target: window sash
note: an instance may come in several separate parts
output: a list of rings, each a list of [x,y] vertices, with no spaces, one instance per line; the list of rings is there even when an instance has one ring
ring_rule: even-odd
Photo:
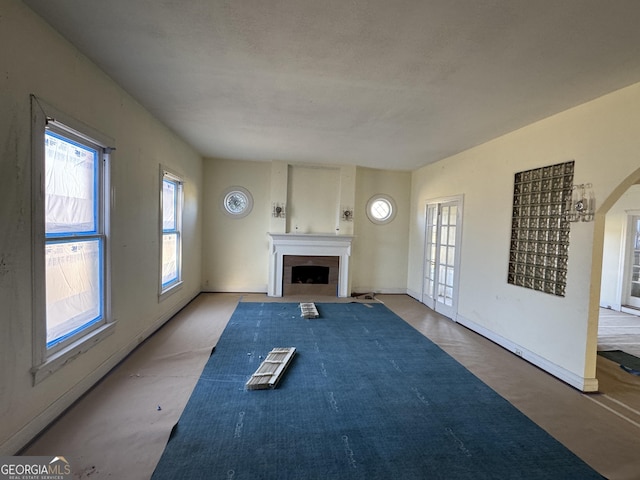
[[[105,313],[106,306],[105,283],[105,247],[106,239],[104,234],[103,189],[104,179],[102,147],[55,125],[48,125],[44,134],[45,142],[49,139],[56,139],[89,152],[93,152],[92,178],[90,187],[92,200],[91,204],[92,228],[82,228],[83,224],[76,231],[69,226],[61,231],[48,232],[47,223],[48,218],[47,203],[50,194],[47,182],[43,185],[44,194],[45,246],[45,292],[46,356],[52,355],[77,341],[106,322]],[[56,285],[51,279],[55,274],[50,264],[53,259],[46,253],[55,245],[62,245],[82,242],[97,242],[97,264],[91,268],[96,270],[90,273],[92,278],[84,278],[85,282],[97,281],[99,283],[89,290],[81,286],[74,291],[68,285],[80,282],[80,277],[88,275],[79,264],[82,260],[76,259],[76,267],[69,270],[70,256],[65,261],[68,267],[62,285]],[[82,303],[86,304],[89,298],[95,305],[89,310],[97,310],[96,314],[86,318],[85,322],[79,322],[83,317],[80,307],[73,304]],[[53,335],[56,309],[60,317],[60,310],[66,310],[70,317],[55,323],[60,326],[58,334]],[[53,304],[51,300],[65,288],[69,295],[65,301],[59,300]],[[45,146],[45,171],[49,162]],[[91,298],[97,293],[98,299]],[[64,330],[63,325],[67,325],[68,329]]]
[[[56,255],[45,254],[47,265],[45,275],[47,285],[46,289],[47,301],[47,350],[55,351],[73,342],[104,323],[104,237],[100,235],[49,240],[45,243],[47,252],[56,246],[63,247],[74,244],[70,253],[63,251]],[[81,248],[81,255],[74,255],[84,242],[89,247],[86,256]],[[63,277],[65,281],[54,283],[56,277]]]
[[[165,290],[180,280],[180,267],[179,256],[180,235],[176,232],[164,232],[163,237],[162,250],[163,250],[162,273],[162,288]]]
[[[183,181],[179,176],[161,167],[161,185],[160,216],[161,231],[160,254],[160,279],[159,284],[160,298],[182,283],[182,219],[183,197]]]
[[[162,210],[163,232],[176,232],[178,229],[178,196],[180,189],[180,184],[178,181],[174,181],[165,177],[163,179],[162,202]]]
[[[100,232],[100,204],[99,199],[101,194],[100,183],[100,152],[98,147],[87,142],[78,142],[68,134],[60,134],[52,128],[47,128],[45,135],[45,233],[47,237],[63,237],[68,235],[95,234]],[[75,148],[75,152],[65,152],[69,147]],[[90,171],[82,172],[82,168]]]

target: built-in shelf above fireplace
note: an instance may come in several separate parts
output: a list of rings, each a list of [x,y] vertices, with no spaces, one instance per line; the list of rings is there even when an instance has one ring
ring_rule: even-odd
[[[347,235],[323,234],[299,234],[295,233],[279,234],[270,233],[269,277],[268,290],[268,296],[279,297],[283,296],[283,274],[284,256],[318,256],[339,257],[337,297],[349,297],[349,261],[353,236]]]

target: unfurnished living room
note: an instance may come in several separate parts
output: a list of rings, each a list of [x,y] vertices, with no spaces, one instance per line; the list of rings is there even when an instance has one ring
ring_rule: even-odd
[[[635,0],[427,0],[421,1],[179,0],[0,0],[0,145],[2,149],[0,263],[0,478],[183,479],[640,479],[640,4]]]

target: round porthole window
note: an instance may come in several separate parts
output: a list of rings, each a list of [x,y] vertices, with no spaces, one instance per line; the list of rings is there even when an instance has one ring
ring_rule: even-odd
[[[368,202],[367,201],[366,213],[371,222],[378,224],[385,224],[390,222],[394,219],[397,212],[397,208],[394,199],[388,195],[378,194],[370,198]]]
[[[224,193],[222,203],[223,209],[226,214],[235,218],[241,218],[247,215],[251,212],[253,205],[253,199],[249,191],[245,188],[237,186],[233,186],[226,189]]]

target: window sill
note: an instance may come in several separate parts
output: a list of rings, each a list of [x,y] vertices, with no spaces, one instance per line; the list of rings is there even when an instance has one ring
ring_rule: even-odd
[[[116,322],[112,322],[104,325],[88,334],[82,338],[48,357],[42,365],[34,366],[31,370],[33,377],[33,384],[34,386],[82,354],[89,350],[114,332]]]
[[[183,283],[183,281],[180,281],[169,287],[160,293],[158,297],[158,301],[160,302],[172,295],[174,293],[182,289]]]

